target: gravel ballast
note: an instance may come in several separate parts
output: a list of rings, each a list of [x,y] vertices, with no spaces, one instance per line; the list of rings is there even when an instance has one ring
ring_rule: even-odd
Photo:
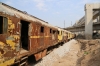
[[[50,53],[44,57],[43,58],[41,61],[34,65],[32,66],[53,66],[55,62],[59,60],[59,59],[63,57],[72,50],[73,50],[71,47],[72,45],[77,44],[77,41],[73,39],[72,40],[59,47],[55,49]],[[77,51],[73,53],[78,53],[78,51]]]

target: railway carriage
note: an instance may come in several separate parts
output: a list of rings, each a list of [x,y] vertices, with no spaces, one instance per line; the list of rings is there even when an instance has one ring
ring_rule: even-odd
[[[29,13],[24,12],[12,7],[7,5],[3,3],[0,3],[0,66],[6,66],[11,65],[16,66],[20,65],[18,66],[23,66],[27,65],[28,60],[30,61],[28,62],[33,62],[29,60],[29,59],[33,60],[32,59],[38,60],[45,56],[47,51],[47,49],[48,47],[56,45],[58,42],[62,42],[67,40],[67,38],[68,32],[67,32],[64,30],[60,28],[57,28],[38,18],[28,14]]]
[[[63,42],[67,42],[68,40],[68,32],[65,30],[63,30],[64,33],[63,38]]]
[[[63,40],[63,36],[62,29],[60,28],[58,28],[58,41],[60,44]]]

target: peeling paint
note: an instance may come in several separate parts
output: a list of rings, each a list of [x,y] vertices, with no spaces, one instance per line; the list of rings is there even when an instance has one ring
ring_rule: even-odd
[[[14,29],[15,29],[15,25],[9,17],[8,19],[8,30],[9,34],[12,34]]]
[[[12,57],[12,59],[14,55],[13,54],[11,49],[10,49],[12,45],[12,50],[13,48],[14,50],[13,45],[9,44],[11,45],[9,46],[6,44],[0,41],[0,45],[1,43],[0,48],[0,66],[6,66],[10,64],[11,62],[12,64],[12,60],[8,60]],[[8,45],[10,42],[7,41]],[[9,56],[9,54],[10,54],[10,55]],[[8,56],[10,57],[7,57]]]
[[[15,33],[14,35],[14,31],[16,30],[15,27],[15,23],[13,23],[12,19],[10,17],[6,17],[8,18],[8,31],[7,29],[8,33],[7,31],[7,36],[2,35],[1,38],[3,37],[3,41],[4,42],[0,41],[0,66],[7,66],[13,64],[15,59],[10,59],[14,57],[15,57],[17,53],[20,49],[19,43],[20,37],[19,35]],[[21,34],[18,32],[17,32],[17,33]],[[18,25],[18,27],[19,27],[19,26]]]
[[[0,41],[0,48],[4,48],[5,44],[4,43]]]
[[[13,35],[13,38],[16,39],[20,39],[19,35]]]
[[[18,25],[22,24],[19,22],[17,23],[17,27],[18,29]]]
[[[0,63],[0,66],[7,66],[13,64],[15,60],[15,58],[8,60],[4,62]]]
[[[32,24],[30,24],[29,27],[29,36],[31,36],[31,31],[32,33],[33,28]]]
[[[13,36],[10,36],[5,39],[7,40],[15,40]]]
[[[15,29],[15,26],[9,18],[8,20],[8,26],[9,24],[8,29]]]
[[[20,46],[18,42],[15,47],[16,47],[16,51],[20,51]]]
[[[9,44],[14,51],[15,48],[15,42],[11,40],[6,40],[7,44]]]

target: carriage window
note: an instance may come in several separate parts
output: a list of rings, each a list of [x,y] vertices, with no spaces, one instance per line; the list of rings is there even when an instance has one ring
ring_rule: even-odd
[[[59,35],[59,31],[57,31],[58,33]]]
[[[0,34],[4,33],[3,32],[3,18],[4,17],[0,16]]]
[[[7,33],[8,23],[8,21],[6,17],[4,17],[0,16],[0,34]]]
[[[44,33],[44,28],[45,27],[41,26],[41,31],[40,29],[41,33]]]
[[[52,33],[52,29],[50,29],[50,33]]]
[[[57,31],[53,30],[53,34],[55,34],[55,32]]]
[[[61,30],[61,34],[62,36],[62,32]]]
[[[4,17],[3,20],[3,25],[4,23],[3,28],[3,33],[7,33],[8,23],[8,21],[6,17]]]

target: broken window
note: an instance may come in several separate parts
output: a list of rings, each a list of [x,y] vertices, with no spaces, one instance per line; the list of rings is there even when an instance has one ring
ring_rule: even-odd
[[[50,33],[52,33],[52,29],[50,29]]]
[[[57,33],[55,32],[57,31],[53,30],[53,34]]]
[[[8,21],[6,17],[4,17],[3,20],[4,25],[3,26],[3,33],[7,33],[8,25]]]
[[[59,31],[57,31],[58,33],[59,35]]]
[[[41,26],[41,31],[40,29],[41,33],[44,33],[44,28],[45,27]]]
[[[0,16],[0,34],[4,33],[3,32],[3,17]]]
[[[0,16],[0,34],[4,34],[7,33],[8,23],[8,21],[6,17],[4,17]]]

